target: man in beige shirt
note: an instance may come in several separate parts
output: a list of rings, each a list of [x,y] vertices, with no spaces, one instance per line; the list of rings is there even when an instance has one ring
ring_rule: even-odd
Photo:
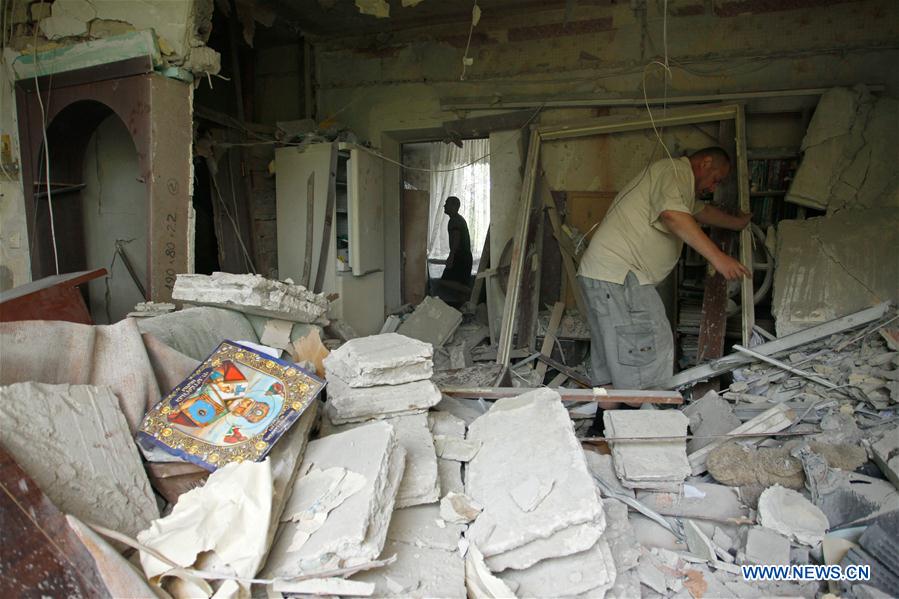
[[[588,304],[588,320],[591,330],[591,362],[593,383],[597,385],[611,382],[614,387],[624,389],[645,389],[657,387],[673,374],[674,350],[672,332],[660,297],[655,288],[675,267],[685,242],[706,258],[728,281],[752,275],[745,266],[719,249],[699,227],[703,224],[738,231],[749,225],[751,215],[743,213],[735,216],[696,200],[696,196],[711,194],[731,170],[727,153],[719,147],[711,147],[678,159],[664,158],[643,169],[616,197],[593,237],[580,263],[578,277]]]

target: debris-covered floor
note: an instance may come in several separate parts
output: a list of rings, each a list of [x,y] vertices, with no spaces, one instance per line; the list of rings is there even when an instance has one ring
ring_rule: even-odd
[[[510,387],[495,386],[499,373],[483,322],[434,298],[389,319],[382,334],[358,338],[344,324],[326,320],[327,300],[301,287],[249,275],[179,276],[174,297],[195,307],[140,306],[132,318],[107,327],[38,320],[0,324],[0,403],[6,551],[18,565],[15,583],[56,596],[164,597],[333,596],[460,597],[638,597],[889,596],[899,587],[895,548],[899,525],[899,316],[887,305],[876,306],[680,373],[666,392],[635,394],[644,402],[601,411],[602,430],[591,429],[596,411],[619,402],[615,390],[579,388],[577,366],[556,371],[540,359],[517,359]],[[866,583],[747,580],[743,567],[755,565],[871,566]],[[567,371],[568,386],[543,386]]]

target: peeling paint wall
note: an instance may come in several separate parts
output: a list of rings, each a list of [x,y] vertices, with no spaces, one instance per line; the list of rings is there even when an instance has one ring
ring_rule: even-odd
[[[9,136],[12,156],[15,164],[3,166],[14,166],[14,170],[0,171],[0,291],[6,290],[31,280],[30,256],[28,250],[28,238],[20,164],[17,120],[15,108],[15,99],[11,73],[7,71],[11,62],[8,58],[10,52],[4,52],[0,70],[0,130],[0,134]]]
[[[205,46],[210,34],[214,0],[69,0],[35,1],[21,0],[12,4],[13,34],[9,45],[20,52],[36,45],[45,49],[59,45],[67,45],[92,39],[100,39],[135,31],[151,29],[155,31],[163,56],[167,63],[184,67],[195,72],[218,72],[218,54]]]
[[[804,0],[800,2],[771,2],[767,0],[669,0],[667,42],[672,76],[665,86],[658,66],[646,68],[646,64],[664,57],[662,2],[577,3],[567,24],[564,11],[485,13],[472,35],[469,55],[475,60],[460,80],[469,23],[442,24],[365,38],[316,41],[316,79],[320,118],[333,116],[364,139],[381,146],[392,132],[440,127],[443,122],[486,113],[442,110],[441,103],[472,101],[483,103],[530,98],[553,99],[609,97],[642,98],[644,75],[647,96],[684,95],[826,87],[864,83],[883,85],[894,93],[899,92],[899,42],[895,35],[895,23],[899,21],[899,3],[889,0]],[[591,191],[614,191],[647,161],[655,141],[651,131],[558,143],[545,149],[543,164],[553,187]],[[787,119],[750,116],[750,141],[756,146],[799,145],[806,124],[794,113]],[[706,134],[694,130],[665,135],[673,151],[713,144],[714,128],[705,128]],[[545,109],[536,120],[542,123],[598,115],[600,111]],[[399,250],[386,247],[388,283],[391,270],[399,270]],[[389,202],[398,202],[399,193],[385,195],[385,215],[394,211]],[[392,305],[389,283],[387,305]],[[627,110],[609,109],[613,115]]]

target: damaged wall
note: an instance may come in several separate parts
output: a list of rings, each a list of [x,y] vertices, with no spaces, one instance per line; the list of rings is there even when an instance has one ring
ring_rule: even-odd
[[[360,136],[385,150],[406,131],[442,127],[442,122],[490,113],[443,110],[440,105],[469,99],[484,103],[532,97],[534,106],[549,98],[643,97],[644,65],[664,54],[661,3],[649,2],[634,10],[631,3],[574,6],[567,23],[564,10],[496,14],[486,10],[472,36],[469,54],[474,60],[461,82],[462,59],[470,23],[449,23],[400,32],[362,38],[316,40],[316,75],[320,118],[335,117]],[[778,3],[728,0],[668,2],[668,56],[673,59],[667,94],[678,95],[825,87],[863,82],[899,89],[899,76],[893,66],[899,58],[893,27],[899,16],[899,4],[886,0],[808,2],[796,10]],[[572,141],[544,164],[560,173],[554,184],[586,191],[614,191],[619,174],[633,166],[633,142],[601,141],[590,139]],[[385,208],[385,284],[388,307],[399,305],[399,289],[400,247],[390,221],[398,215],[398,194],[388,187]],[[665,93],[658,67],[646,73],[647,95],[657,97]],[[567,117],[597,115],[597,110],[567,111]],[[546,108],[536,121],[548,122],[555,111]],[[653,138],[644,137],[640,147],[649,148]]]
[[[217,73],[219,68],[219,54],[204,45],[210,34],[213,0],[142,0],[138,2],[124,2],[117,0],[59,0],[48,2],[22,0],[18,2],[4,2],[2,8],[10,19],[11,30],[2,56],[2,88],[0,92],[0,133],[9,136],[11,147],[11,163],[21,167],[12,64],[18,56],[30,54],[35,46],[41,52],[66,49],[82,42],[118,36],[136,30],[154,29],[164,65],[181,67],[196,74],[207,72]],[[9,176],[0,172],[0,290],[27,283],[32,277],[23,189],[20,174],[11,171]],[[113,48],[106,61],[119,60]]]

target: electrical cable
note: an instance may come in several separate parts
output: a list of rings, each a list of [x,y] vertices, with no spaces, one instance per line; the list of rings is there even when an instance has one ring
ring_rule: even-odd
[[[47,129],[46,118],[46,110],[42,99],[38,77],[39,65],[37,46],[37,26],[35,26],[34,37],[34,48],[33,46],[35,65],[34,76],[35,90],[40,108],[43,138],[44,160],[46,179],[46,187],[51,233],[51,238],[56,275],[60,274],[57,242],[55,228],[55,221],[53,209],[52,194],[50,175],[50,162]],[[48,105],[51,97],[48,94]]]

